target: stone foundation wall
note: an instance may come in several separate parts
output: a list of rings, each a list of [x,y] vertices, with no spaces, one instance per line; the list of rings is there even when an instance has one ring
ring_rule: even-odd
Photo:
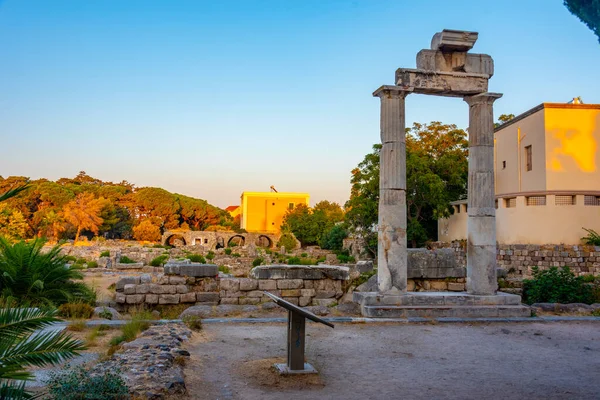
[[[542,269],[567,266],[577,275],[585,275],[589,274],[600,275],[600,246],[582,245],[524,245],[515,244],[511,245],[499,245],[497,251],[497,264],[499,269],[505,270],[509,277],[528,278],[532,277],[532,267],[536,266]],[[466,265],[466,244],[463,240],[450,243],[435,242],[432,247],[441,248],[453,248],[458,265]]]

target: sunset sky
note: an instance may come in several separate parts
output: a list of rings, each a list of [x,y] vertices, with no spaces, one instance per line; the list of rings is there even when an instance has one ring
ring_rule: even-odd
[[[72,1],[46,0],[34,1],[0,0],[0,175],[55,179],[75,176],[80,170],[106,181],[126,180],[140,186],[153,186],[204,199],[220,207],[239,203],[241,191],[268,191],[272,184],[280,191],[310,192],[312,204],[324,199],[343,203],[348,199],[350,172],[379,139],[379,101],[370,95],[380,85],[394,83],[394,72],[398,67],[414,68],[416,52],[429,46],[432,35],[444,28],[479,31],[479,38],[472,52],[490,54],[496,62],[489,90],[505,94],[495,105],[495,116],[505,113],[519,114],[543,102],[566,102],[579,95],[585,103],[600,103],[600,44],[592,32],[563,6],[563,0],[473,1],[282,0],[278,1]],[[467,128],[468,105],[460,99],[413,95],[407,98],[407,124],[437,120]]]

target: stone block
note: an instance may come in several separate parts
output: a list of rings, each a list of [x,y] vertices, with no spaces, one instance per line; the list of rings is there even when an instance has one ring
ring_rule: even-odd
[[[317,294],[316,293],[315,289],[311,289],[301,289],[300,292],[300,296],[307,297],[313,297]]]
[[[124,293],[128,295],[135,294],[136,292],[136,286],[138,285],[132,284],[126,284],[124,287]]]
[[[349,278],[349,267],[328,265],[321,264],[316,266],[294,265],[277,265],[259,266],[252,269],[250,273],[251,278],[262,280],[273,279],[279,280],[282,279],[305,279],[310,280],[328,278],[346,280]]]
[[[126,302],[126,295],[123,293],[118,293],[118,291],[115,295],[115,302],[121,304],[127,303]]]
[[[186,281],[186,279],[185,277],[177,276],[170,276],[169,279],[169,284],[174,285],[185,285]]]
[[[183,303],[195,303],[196,301],[196,293],[192,292],[188,292],[190,293],[186,293],[180,294],[180,302]]]
[[[258,286],[259,290],[273,290],[277,289],[277,281],[275,280],[258,280]]]
[[[303,280],[301,279],[282,279],[277,281],[277,288],[280,289],[299,289],[303,287]]]
[[[150,304],[158,304],[158,294],[146,294],[145,303]]]
[[[162,294],[160,295],[159,296],[159,304],[178,304],[180,301],[180,295],[178,294]]]
[[[284,297],[299,297],[301,294],[301,289],[282,289],[281,291],[281,295]]]
[[[465,285],[464,283],[460,283],[448,282],[448,290],[451,291],[464,291],[465,289]]]
[[[421,248],[419,249],[407,249],[407,257],[408,265],[407,276],[409,279],[413,278],[422,279],[434,279],[457,278],[466,276],[466,267],[458,265],[453,249],[440,249],[430,250]]]
[[[314,287],[314,280],[304,280],[303,287],[306,289],[313,289]]]
[[[450,72],[464,70],[465,73],[474,74],[480,74],[487,75],[491,78],[494,73],[494,63],[491,56],[484,54],[480,54],[457,52],[450,54],[434,50],[423,49],[417,53],[416,62],[417,69],[435,71]]]
[[[445,29],[441,32],[437,32],[433,37],[431,43],[431,49],[450,53],[453,52],[466,52],[473,48],[474,45],[478,38],[478,33],[476,32],[453,30],[449,29]]]
[[[446,291],[448,288],[447,283],[443,281],[432,281],[431,280],[430,285],[431,290],[438,291]]]
[[[183,276],[194,277],[213,277],[218,275],[218,266],[213,264],[205,264],[193,263],[188,265],[181,265],[179,269],[179,275]]]
[[[146,295],[140,294],[133,294],[131,295],[126,295],[126,303],[129,304],[140,304],[144,302],[145,296]]]
[[[235,298],[244,296],[244,293],[240,291],[225,291],[225,296],[223,297],[231,298]]]
[[[145,273],[140,276],[140,283],[144,284],[145,283],[152,283],[152,276],[149,274]]]
[[[184,284],[179,284],[181,285],[176,285],[176,292],[180,294],[184,294],[189,292],[189,291],[188,287]]]
[[[159,275],[157,278],[157,282],[162,285],[166,285],[169,284],[169,276],[165,275]]]
[[[136,285],[135,288],[135,293],[138,294],[145,294],[149,293],[149,284],[143,283],[145,284]]]
[[[259,304],[261,300],[260,298],[252,297],[240,297],[239,299],[239,303],[237,304],[244,305],[252,305]]]
[[[308,296],[302,296],[298,298],[298,305],[301,307],[306,307],[306,306],[310,305],[312,298]]]
[[[319,299],[334,298],[336,297],[336,291],[316,291],[315,298]]]
[[[174,285],[161,285],[161,294],[176,294],[177,292],[176,286]]]
[[[215,293],[211,292],[202,293],[198,292],[200,293],[196,293],[196,301],[204,303],[205,302],[219,302],[220,297],[219,293]]]
[[[221,279],[220,282],[220,286],[221,290],[232,291],[239,291],[240,289],[240,283],[239,279]]]
[[[373,265],[373,261],[369,260],[362,260],[357,262],[355,267],[356,271],[362,274],[363,273],[371,272],[372,271],[374,267]]]
[[[158,284],[149,284],[148,286],[149,288],[149,292],[153,294],[162,294],[162,285]]]
[[[330,306],[336,303],[336,299],[332,298],[313,298],[312,301],[312,305],[315,306]]]
[[[246,278],[243,278],[239,279],[239,289],[242,291],[248,291],[257,289],[258,285],[258,280],[254,279]]]
[[[180,265],[176,264],[170,264],[168,263],[164,265],[164,273],[167,275],[179,275],[179,271]]]
[[[239,304],[239,298],[235,297],[237,298],[221,298],[220,300],[220,304],[227,305],[235,305]]]
[[[290,303],[291,303],[297,306],[299,305],[299,298],[297,297],[282,297],[282,298]]]
[[[247,292],[246,293],[246,297],[249,297],[260,298],[264,296],[264,292],[259,290],[255,290]]]
[[[402,89],[413,92],[417,94],[430,94],[455,97],[463,97],[488,92],[488,82],[489,76],[482,74],[469,74],[462,72],[449,72],[431,71],[401,68],[396,71],[396,84]]]
[[[119,279],[116,283],[116,291],[120,291],[124,290],[124,286],[127,284],[139,284],[140,282],[140,278],[136,276],[127,276]]]

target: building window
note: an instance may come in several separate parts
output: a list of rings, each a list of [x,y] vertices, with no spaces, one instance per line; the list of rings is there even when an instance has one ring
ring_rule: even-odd
[[[506,167],[506,161],[502,161],[502,169],[505,169]]]
[[[289,203],[288,206],[288,210],[293,210],[294,208],[294,203]]]
[[[498,209],[498,201],[496,198],[495,203],[495,209]]]
[[[516,206],[516,197],[512,197],[514,198],[506,198],[504,199],[505,203],[505,208],[515,208]]]
[[[456,205],[455,208],[457,213],[460,213],[461,211],[461,207],[460,205]]]
[[[275,206],[275,203],[273,201],[272,206]]]
[[[204,241],[205,245],[206,244],[208,243],[208,239],[205,238]]]
[[[586,195],[584,197],[584,205],[593,206],[600,206],[600,196],[596,196]]]
[[[532,146],[530,145],[525,147],[526,159],[526,171],[531,171],[532,169]]]
[[[527,206],[545,206],[546,204],[546,196],[528,196],[530,197],[526,197],[526,202]]]
[[[574,205],[575,203],[575,196],[569,195],[556,195],[555,198],[555,205]]]

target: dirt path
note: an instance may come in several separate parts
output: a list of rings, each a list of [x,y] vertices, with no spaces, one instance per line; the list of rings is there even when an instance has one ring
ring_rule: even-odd
[[[439,325],[395,324],[338,324],[335,329],[313,324],[307,325],[307,359],[321,372],[319,377],[283,378],[268,369],[274,360],[285,356],[285,326],[281,324],[258,325],[205,324],[203,333],[187,346],[193,355],[186,368],[186,381],[190,399],[400,399],[589,399],[600,398],[600,323],[568,323],[484,324],[478,325],[456,324]]]

